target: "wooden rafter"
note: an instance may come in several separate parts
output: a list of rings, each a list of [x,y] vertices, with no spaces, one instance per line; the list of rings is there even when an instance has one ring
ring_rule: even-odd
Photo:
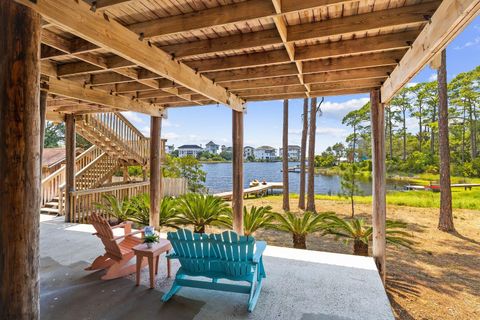
[[[100,47],[105,48],[117,55],[134,63],[139,66],[163,76],[220,103],[225,104],[239,111],[243,111],[243,101],[220,86],[215,84],[210,80],[201,76],[184,64],[171,59],[169,55],[163,51],[138,38],[136,34],[113,20],[107,19],[102,15],[92,12],[87,4],[83,2],[52,0],[46,0],[35,3],[27,0],[18,0],[16,1],[31,8],[41,14],[43,18],[56,24],[68,31]]]
[[[389,102],[396,92],[399,90],[414,76],[439,52],[471,21],[477,16],[480,11],[480,2],[477,0],[444,0],[432,17],[430,23],[425,27],[401,60],[399,66],[394,70],[389,78],[382,87],[381,92],[381,99],[383,103]]]

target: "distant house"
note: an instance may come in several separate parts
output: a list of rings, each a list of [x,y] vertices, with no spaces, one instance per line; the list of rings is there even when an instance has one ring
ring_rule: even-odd
[[[206,151],[213,154],[217,154],[220,146],[216,144],[212,141],[208,142],[205,147],[205,151]]]
[[[66,152],[64,147],[56,147],[54,148],[44,148],[42,158],[42,178],[44,178],[51,174],[57,170],[65,164],[66,156]],[[80,148],[76,148],[76,156],[80,155],[84,151]]]
[[[301,147],[297,145],[289,145],[288,148],[288,159],[291,161],[299,161],[300,159]],[[283,148],[280,148],[279,153],[280,156],[284,155],[283,154]]]
[[[254,151],[254,155],[255,159],[264,160],[272,160],[276,159],[277,155],[276,154],[276,149],[272,147],[268,146],[263,146],[256,148]]]
[[[223,152],[228,148],[224,145],[222,145],[220,149],[221,152]]]
[[[165,148],[165,153],[168,154],[172,154],[175,149],[173,144],[171,145],[166,145]]]
[[[245,159],[249,157],[254,157],[254,150],[256,149],[250,146],[246,146],[245,148],[244,146],[244,150],[243,155]]]
[[[197,145],[183,145],[177,148],[179,157],[183,157],[188,156],[197,157],[198,154],[204,151],[205,150],[201,147]]]

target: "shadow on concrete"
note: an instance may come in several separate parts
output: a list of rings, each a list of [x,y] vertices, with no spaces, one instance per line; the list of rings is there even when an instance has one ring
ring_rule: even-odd
[[[85,275],[83,269],[89,265],[83,262],[79,262],[68,266],[61,265],[50,257],[43,257],[40,262],[40,288],[41,292],[40,307],[42,319],[60,319],[64,320],[75,319],[155,319],[153,318],[188,320],[193,319],[205,303],[199,301],[176,296],[165,304],[161,302],[163,292],[143,286],[136,287],[133,281],[126,278],[104,281],[100,280],[101,271]]]

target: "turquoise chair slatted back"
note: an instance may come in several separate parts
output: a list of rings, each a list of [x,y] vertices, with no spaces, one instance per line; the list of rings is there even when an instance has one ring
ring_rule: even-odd
[[[198,234],[186,229],[181,229],[175,232],[168,232],[167,238],[171,243],[175,253],[175,255],[179,260],[183,268],[190,273],[200,273],[210,271],[211,255],[212,257],[210,246],[209,236],[205,234]]]
[[[247,276],[252,273],[252,264],[255,242],[254,237],[240,236],[232,231],[226,231],[220,234],[211,234],[210,237],[212,251],[218,260],[216,261],[215,268],[219,268],[215,270],[224,273],[233,278],[239,278]]]

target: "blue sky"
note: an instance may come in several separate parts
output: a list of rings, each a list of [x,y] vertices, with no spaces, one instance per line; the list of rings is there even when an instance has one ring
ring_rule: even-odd
[[[211,140],[218,144],[231,145],[231,110],[224,106],[203,106],[199,107],[168,109],[168,119],[163,121],[162,137],[167,138],[169,144],[173,144],[177,147],[183,144],[200,144],[204,145]],[[245,127],[244,144],[253,146],[268,145],[278,148],[282,142],[282,101],[270,101],[266,102],[247,102],[247,112],[244,119]],[[317,122],[316,151],[318,153],[338,141],[344,141],[345,137],[350,133],[350,129],[341,124],[342,117],[350,111],[359,108],[369,100],[368,95],[364,94],[360,95],[354,95],[335,97],[326,97],[324,104],[322,105],[323,115]],[[459,73],[473,69],[480,64],[480,17],[478,17],[447,47],[447,71],[449,80]],[[304,100],[290,100],[289,129],[289,144],[300,144],[300,136],[302,124],[301,115]],[[148,136],[150,124],[149,117],[144,115],[129,112],[125,115],[143,132]],[[436,79],[436,71],[431,70],[427,65],[411,82],[422,82]]]

